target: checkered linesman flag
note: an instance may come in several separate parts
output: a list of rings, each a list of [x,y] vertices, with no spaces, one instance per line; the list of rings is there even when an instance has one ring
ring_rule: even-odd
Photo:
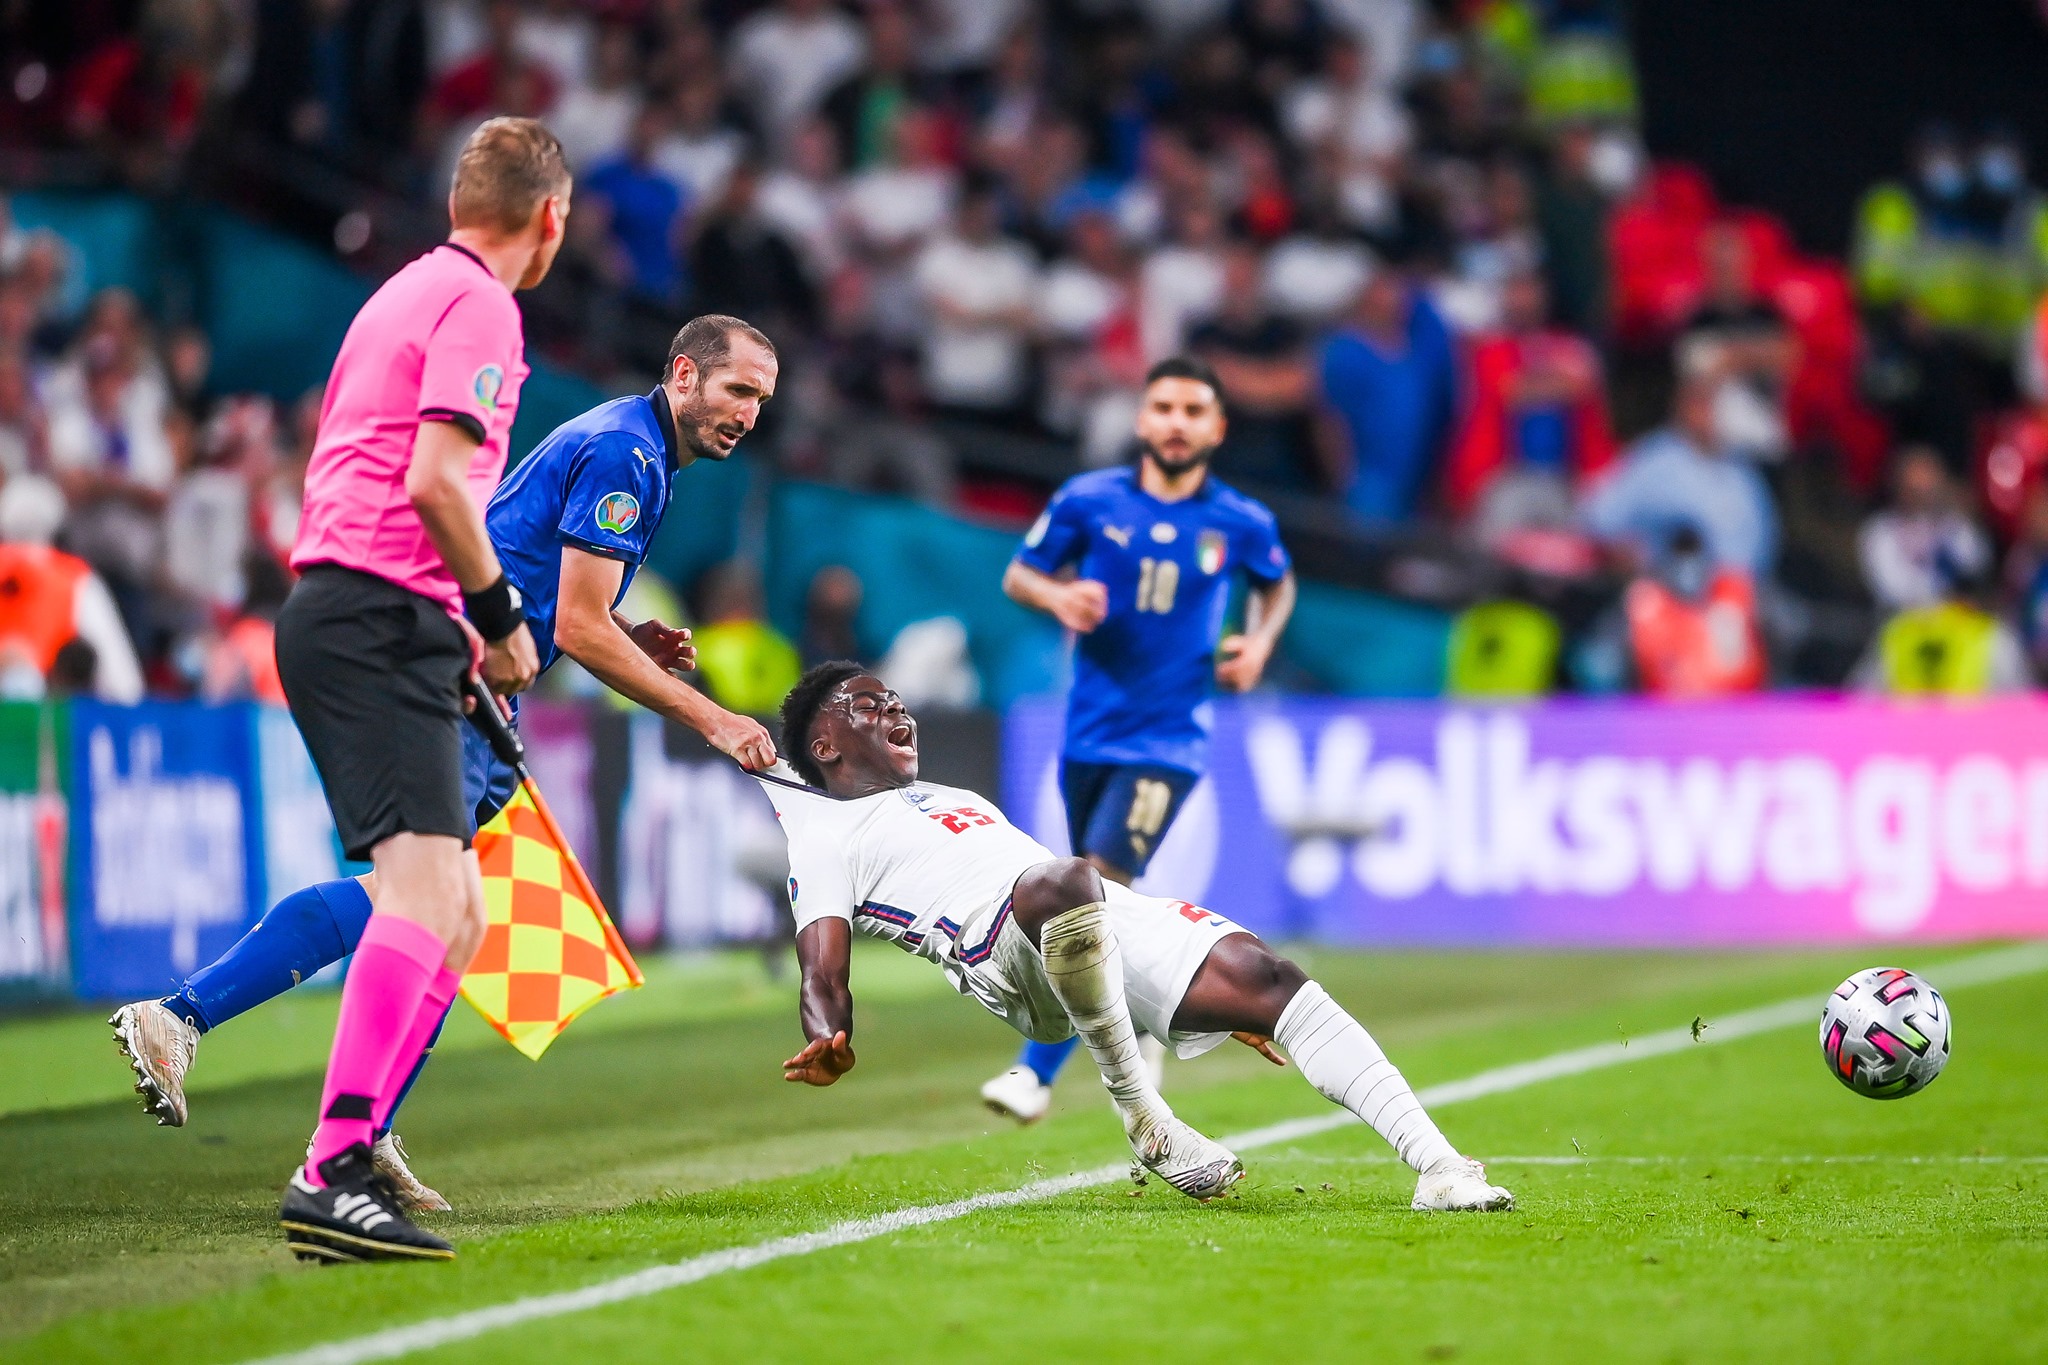
[[[461,984],[462,995],[519,1051],[536,1061],[573,1019],[606,997],[644,984],[643,976],[533,782],[527,776],[504,808],[477,833],[474,843],[481,867],[488,924],[482,943]]]

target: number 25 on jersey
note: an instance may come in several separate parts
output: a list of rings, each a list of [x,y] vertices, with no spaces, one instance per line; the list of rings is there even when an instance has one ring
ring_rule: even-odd
[[[971,808],[964,807],[950,810],[927,811],[927,816],[943,825],[949,832],[957,834],[974,827],[990,826],[994,823],[993,817]]]

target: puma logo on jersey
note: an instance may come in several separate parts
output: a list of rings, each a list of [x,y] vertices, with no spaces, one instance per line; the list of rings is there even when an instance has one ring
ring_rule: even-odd
[[[1117,544],[1121,548],[1128,548],[1134,528],[1106,525],[1102,528],[1104,536]]]
[[[647,453],[637,446],[632,447],[632,452],[639,460],[643,469],[656,463],[655,457]]]

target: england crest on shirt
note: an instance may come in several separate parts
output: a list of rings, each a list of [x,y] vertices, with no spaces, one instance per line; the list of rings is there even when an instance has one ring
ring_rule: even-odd
[[[1205,529],[1200,533],[1197,543],[1197,566],[1203,574],[1213,576],[1221,571],[1225,563],[1227,551],[1227,537],[1221,530]]]

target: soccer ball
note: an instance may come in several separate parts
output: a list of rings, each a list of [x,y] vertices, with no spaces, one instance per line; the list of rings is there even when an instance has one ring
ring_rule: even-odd
[[[1819,1034],[1824,1060],[1836,1078],[1855,1093],[1874,1099],[1895,1099],[1918,1092],[1939,1076],[1950,1054],[1950,1015],[1940,994],[1927,981],[1904,969],[1879,967],[1859,971],[1842,983],[1824,1003]]]

